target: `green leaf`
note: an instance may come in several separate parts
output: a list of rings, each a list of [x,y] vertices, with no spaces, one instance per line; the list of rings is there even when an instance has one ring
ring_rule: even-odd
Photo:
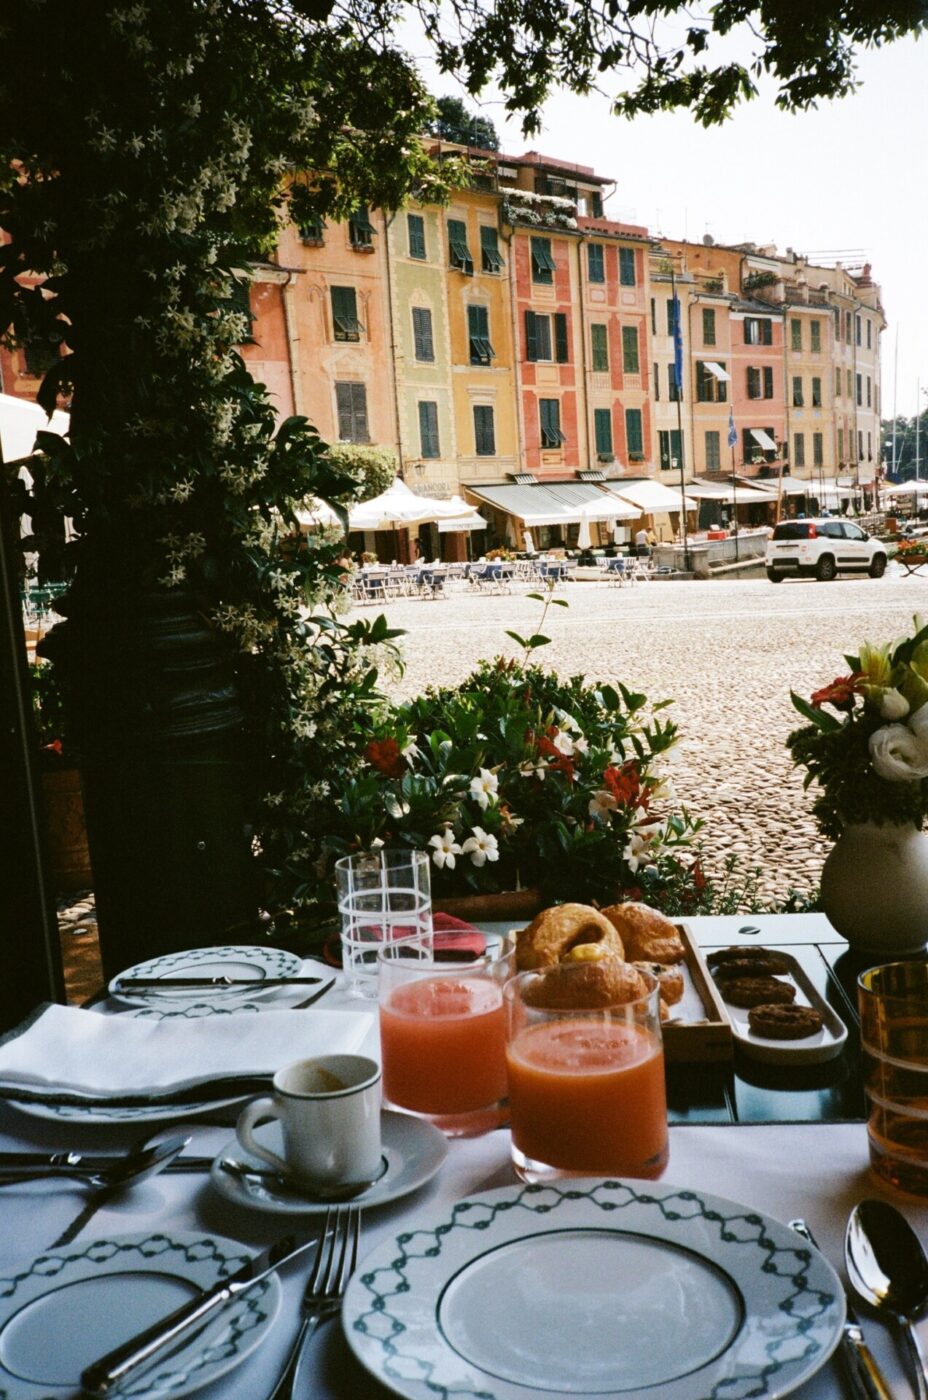
[[[531,636],[525,643],[526,648],[532,650],[539,648],[550,643],[551,639],[545,635],[536,633]]]
[[[790,691],[792,703],[799,713],[818,729],[825,733],[830,733],[842,728],[842,722],[823,710],[815,707],[794,691]]]
[[[517,642],[518,645],[523,648],[529,648],[530,643],[518,633],[507,629],[505,634]]]

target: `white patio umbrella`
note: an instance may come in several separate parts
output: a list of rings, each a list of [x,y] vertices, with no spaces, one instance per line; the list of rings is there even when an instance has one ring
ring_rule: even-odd
[[[0,394],[0,460],[11,463],[27,458],[33,453],[37,434],[41,431],[49,431],[65,437],[69,430],[69,414],[56,409],[50,420],[39,404],[10,395]]]

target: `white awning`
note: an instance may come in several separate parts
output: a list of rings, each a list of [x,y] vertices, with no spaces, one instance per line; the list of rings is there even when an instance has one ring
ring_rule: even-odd
[[[0,460],[9,463],[27,458],[34,452],[37,433],[47,431],[66,437],[69,430],[69,414],[56,409],[50,420],[40,404],[11,395],[0,394]]]
[[[622,500],[638,508],[639,512],[647,514],[658,512],[664,513],[681,510],[681,492],[659,481],[646,479],[626,484],[620,481],[613,481],[606,483],[607,489]],[[696,509],[697,502],[687,495],[683,497],[682,509]]]
[[[607,522],[619,519],[634,519],[639,511],[594,484],[573,481],[529,484],[467,486],[468,491],[479,501],[522,521],[525,527],[577,524],[585,519],[592,522]]]
[[[705,361],[703,363],[705,368],[718,379],[725,382],[729,382],[731,378],[730,373],[718,362]]]
[[[754,439],[765,451],[777,451],[777,445],[775,440],[763,429],[752,428],[748,430]]]
[[[733,486],[729,483],[700,483],[687,483],[687,492],[700,500],[739,505],[764,504],[776,501],[776,491],[767,487],[749,487],[740,484]]]
[[[487,528],[488,522],[475,510],[458,495],[453,495],[447,504],[459,505],[466,514],[457,519],[438,520],[438,533],[468,532]]]
[[[915,494],[923,495],[928,494],[928,480],[923,481],[909,480],[901,483],[888,482],[884,484],[883,490],[885,494],[896,496]]]

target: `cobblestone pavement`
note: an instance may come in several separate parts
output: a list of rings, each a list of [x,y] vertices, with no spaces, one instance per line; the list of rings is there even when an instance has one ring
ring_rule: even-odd
[[[538,662],[566,674],[584,673],[590,680],[620,681],[653,699],[674,698],[670,714],[680,727],[684,741],[672,775],[681,800],[707,823],[702,834],[711,864],[717,870],[726,853],[736,852],[745,867],[760,867],[759,893],[764,900],[782,900],[792,889],[815,890],[829,845],[816,833],[810,799],[784,745],[787,734],[801,722],[789,699],[791,687],[805,696],[848,669],[842,657],[864,641],[885,642],[910,629],[914,612],[928,609],[928,585],[918,576],[900,576],[892,565],[883,580],[841,579],[829,584],[794,579],[775,585],[765,580],[654,582],[620,589],[596,582],[566,585],[557,592],[570,606],[549,608],[543,630],[553,644],[534,653]],[[390,624],[404,628],[405,675],[389,687],[396,698],[408,698],[428,685],[460,682],[481,656],[519,654],[506,629],[529,635],[539,624],[541,605],[519,593],[497,596],[460,592],[440,601],[401,600],[386,609]]]

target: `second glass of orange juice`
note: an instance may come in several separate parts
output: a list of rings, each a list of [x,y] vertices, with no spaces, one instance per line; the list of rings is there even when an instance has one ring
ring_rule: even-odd
[[[424,1116],[450,1136],[471,1136],[493,1129],[508,1121],[505,1015],[503,1005],[503,985],[511,970],[507,960],[483,958],[461,965],[435,961],[418,943],[400,940],[379,950],[380,1026],[384,1105]]]
[[[535,1003],[543,973],[529,972],[513,977],[504,990],[507,1015],[507,1052],[513,1163],[521,1179],[534,1183],[577,1175],[658,1177],[666,1167],[668,1156],[667,1108],[657,980],[647,972],[641,974],[649,990],[637,1000],[590,1009],[555,1009]]]

